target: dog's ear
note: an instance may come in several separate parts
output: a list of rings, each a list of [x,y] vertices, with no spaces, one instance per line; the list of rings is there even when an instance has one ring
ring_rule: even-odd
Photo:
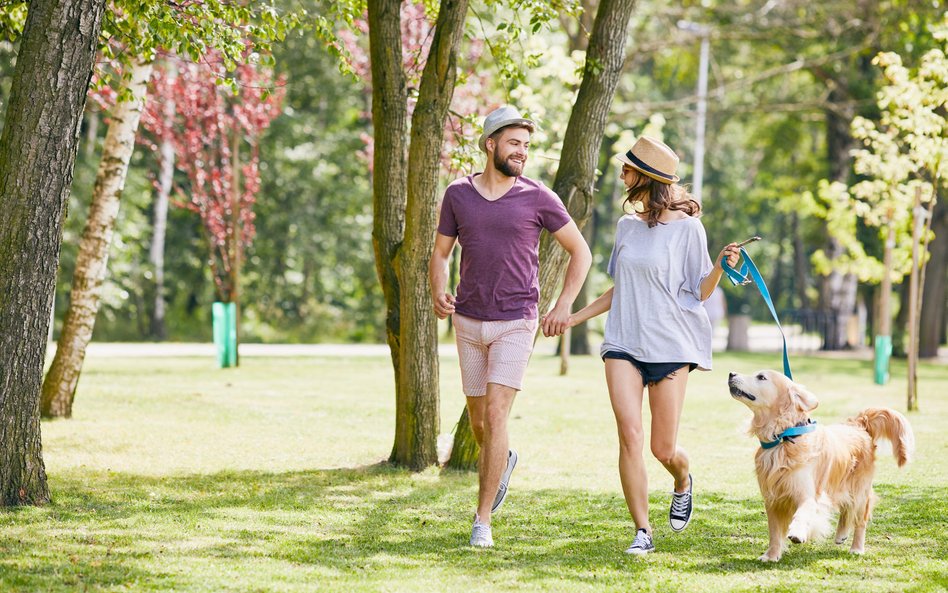
[[[789,389],[789,393],[793,401],[800,407],[802,411],[808,412],[816,408],[819,404],[819,402],[815,395],[802,386],[795,383],[792,383]]]

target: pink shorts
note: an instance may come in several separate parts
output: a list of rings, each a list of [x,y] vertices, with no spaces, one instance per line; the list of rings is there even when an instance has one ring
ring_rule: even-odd
[[[539,319],[482,321],[454,313],[453,319],[459,356],[463,391],[466,396],[475,397],[486,395],[487,383],[494,383],[520,390],[526,369],[533,347]]]

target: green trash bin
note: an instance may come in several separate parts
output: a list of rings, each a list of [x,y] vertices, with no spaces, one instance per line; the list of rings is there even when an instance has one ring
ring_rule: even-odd
[[[235,367],[237,363],[237,331],[236,308],[235,303],[215,302],[212,307],[213,327],[213,338],[217,354],[217,360],[219,368]]]
[[[882,385],[887,384],[890,378],[889,368],[889,364],[892,352],[892,340],[891,336],[876,336],[874,341],[875,345],[875,355],[874,374],[875,384]]]

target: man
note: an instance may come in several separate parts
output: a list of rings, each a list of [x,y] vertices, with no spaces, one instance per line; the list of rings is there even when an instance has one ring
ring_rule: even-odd
[[[445,190],[436,240],[429,268],[434,311],[440,319],[453,315],[464,394],[474,436],[480,448],[478,502],[470,543],[478,547],[492,547],[491,516],[506,498],[508,480],[517,460],[516,452],[508,448],[507,419],[515,396],[521,385],[539,322],[538,246],[541,229],[547,229],[571,256],[563,287],[555,306],[542,320],[544,335],[561,335],[568,323],[571,307],[592,261],[589,248],[559,198],[542,183],[522,176],[535,124],[509,105],[488,114],[478,146],[488,155],[484,171],[456,180]],[[448,260],[456,242],[463,246],[457,297],[446,291]]]

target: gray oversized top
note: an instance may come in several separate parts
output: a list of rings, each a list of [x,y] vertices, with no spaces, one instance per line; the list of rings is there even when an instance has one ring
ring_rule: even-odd
[[[624,352],[643,362],[664,363],[676,362],[695,363],[702,370],[710,370],[712,365],[711,347],[712,329],[707,313],[700,299],[700,286],[703,279],[710,274],[713,265],[708,253],[706,231],[698,218],[688,217],[649,228],[646,221],[633,214],[622,217],[617,223],[615,244],[608,266],[608,272],[615,284],[611,307],[608,314],[601,354],[610,351]]]

